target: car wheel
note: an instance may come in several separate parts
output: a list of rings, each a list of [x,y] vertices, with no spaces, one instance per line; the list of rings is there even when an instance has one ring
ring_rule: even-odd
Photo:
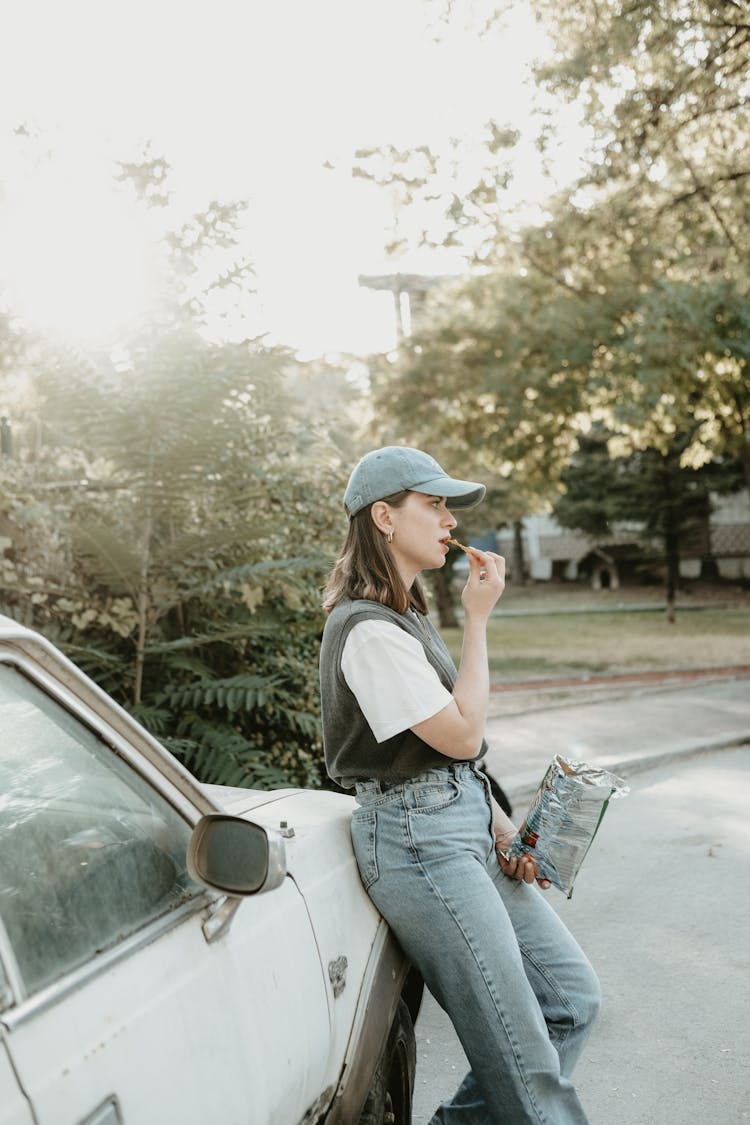
[[[411,1125],[411,1113],[416,1063],[416,1044],[414,1028],[408,1006],[400,1000],[386,1046],[378,1065],[366,1102],[357,1125]]]

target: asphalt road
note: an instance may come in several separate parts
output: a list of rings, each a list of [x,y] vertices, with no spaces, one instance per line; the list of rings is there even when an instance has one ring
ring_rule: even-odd
[[[637,774],[630,779],[631,795],[610,805],[569,901],[554,888],[546,893],[590,957],[602,980],[604,1009],[575,1078],[592,1125],[741,1125],[750,1119],[750,747],[718,750]],[[439,1102],[452,1094],[466,1071],[466,1060],[446,1017],[428,994],[417,1024],[418,1056],[413,1123],[426,1125]]]

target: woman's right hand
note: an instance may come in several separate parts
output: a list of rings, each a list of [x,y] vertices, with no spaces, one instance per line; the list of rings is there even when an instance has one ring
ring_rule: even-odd
[[[469,575],[461,597],[463,607],[466,615],[481,615],[488,616],[502,594],[505,587],[505,560],[503,556],[489,551],[480,551],[471,547],[467,553],[469,564]]]

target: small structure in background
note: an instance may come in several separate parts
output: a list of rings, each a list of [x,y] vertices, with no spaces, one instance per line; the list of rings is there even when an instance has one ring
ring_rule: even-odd
[[[652,549],[636,524],[621,525],[613,537],[599,541],[562,527],[549,515],[530,515],[523,519],[523,550],[527,577],[535,581],[588,579],[593,589],[617,589],[621,584],[641,580],[660,567],[663,553],[655,542]],[[697,529],[681,549],[680,574],[682,579],[714,578],[739,581],[750,579],[750,493],[745,490],[731,495],[714,498],[714,509],[705,528]],[[496,535],[497,549],[509,559],[513,557],[513,529],[501,528]]]

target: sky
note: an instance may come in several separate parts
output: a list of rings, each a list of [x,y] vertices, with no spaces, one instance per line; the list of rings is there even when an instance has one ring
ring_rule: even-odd
[[[443,146],[450,136],[472,140],[490,117],[521,129],[522,141],[514,156],[515,191],[525,200],[541,199],[544,191],[532,142],[530,61],[547,47],[524,0],[516,0],[502,28],[483,38],[467,25],[470,14],[494,7],[490,0],[454,0],[450,25],[438,20],[447,0],[131,0],[125,5],[104,0],[4,0],[0,68],[0,284],[27,318],[56,333],[88,339],[114,331],[140,312],[159,289],[159,264],[150,232],[111,185],[114,161],[133,159],[147,144],[170,163],[171,214],[179,221],[211,201],[248,200],[245,242],[255,266],[258,295],[253,314],[270,340],[287,343],[305,355],[386,350],[394,343],[390,296],[361,289],[358,275],[388,272],[454,272],[459,260],[421,254],[390,261],[383,251],[389,235],[390,203],[386,193],[350,176],[354,151],[381,144]],[[572,174],[580,141],[569,112],[569,137],[560,150],[560,176]]]

